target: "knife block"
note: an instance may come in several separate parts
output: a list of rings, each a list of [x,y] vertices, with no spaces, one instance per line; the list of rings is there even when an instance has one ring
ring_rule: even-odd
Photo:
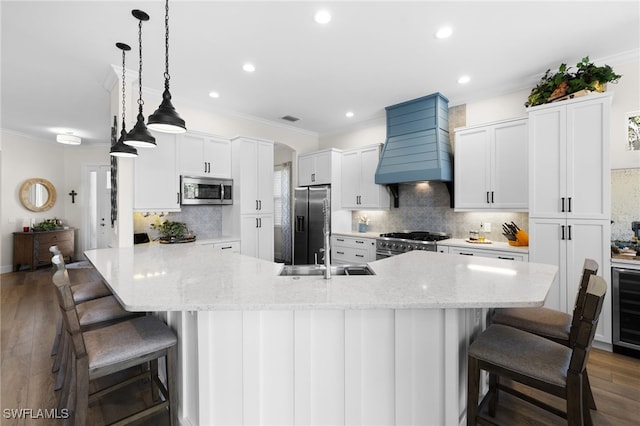
[[[508,244],[512,246],[528,246],[528,239],[529,241],[528,235],[524,230],[520,230],[515,234],[516,240],[517,241],[513,241],[509,240]]]

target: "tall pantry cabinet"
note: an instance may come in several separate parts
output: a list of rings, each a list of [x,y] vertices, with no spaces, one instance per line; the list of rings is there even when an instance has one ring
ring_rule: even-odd
[[[273,142],[244,137],[236,137],[231,142],[232,173],[234,193],[232,206],[224,206],[223,219],[223,232],[229,235],[240,235],[241,243],[241,253],[267,260],[273,261],[274,251],[273,174],[274,149]]]
[[[610,170],[609,157],[610,95],[605,93],[592,95],[531,108],[529,114],[529,256],[531,262],[555,264],[559,266],[559,285],[551,289],[547,299],[546,306],[572,313],[584,260],[588,257],[599,263],[599,274],[610,282]],[[602,342],[611,343],[611,293],[604,305],[595,337]]]

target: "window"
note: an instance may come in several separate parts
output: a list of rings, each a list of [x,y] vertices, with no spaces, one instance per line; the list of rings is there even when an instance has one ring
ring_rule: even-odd
[[[282,177],[283,173],[282,167],[276,165],[276,169],[274,171],[273,187],[274,201],[274,226],[282,226]]]

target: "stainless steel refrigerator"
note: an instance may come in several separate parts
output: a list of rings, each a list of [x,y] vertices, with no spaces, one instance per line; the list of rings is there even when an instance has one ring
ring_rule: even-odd
[[[294,247],[293,264],[298,265],[321,263],[324,256],[320,249],[324,248],[324,233],[323,229],[324,225],[323,200],[325,199],[329,200],[329,206],[328,213],[330,219],[330,185],[320,186],[301,187],[295,188],[294,197]]]

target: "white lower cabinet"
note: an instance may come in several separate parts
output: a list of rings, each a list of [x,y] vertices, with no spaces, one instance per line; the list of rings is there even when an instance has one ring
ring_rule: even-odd
[[[199,244],[211,247],[214,253],[223,252],[227,252],[240,253],[241,244],[239,240],[228,240],[230,241],[206,242],[199,243]]]
[[[569,220],[565,219],[530,218],[529,225],[530,262],[551,264],[559,266],[559,280],[549,291],[545,306],[572,314],[585,258],[595,259],[599,266],[598,275],[602,276],[609,281],[610,267],[610,226],[609,221],[586,219],[582,220],[576,219]],[[609,344],[612,340],[611,305],[609,301],[605,301],[596,332],[595,339]],[[611,301],[610,291],[606,298]]]
[[[463,247],[449,247],[448,253],[453,254],[484,257],[501,259],[519,261],[528,261],[528,254],[506,251],[490,250],[462,248]]]
[[[273,261],[274,251],[274,228],[273,215],[268,215],[242,215],[241,219],[241,240],[242,254],[251,256],[271,261]]]
[[[331,262],[337,264],[354,264],[370,262],[376,260],[375,251],[375,239],[371,238],[361,238],[338,235],[331,235]]]

